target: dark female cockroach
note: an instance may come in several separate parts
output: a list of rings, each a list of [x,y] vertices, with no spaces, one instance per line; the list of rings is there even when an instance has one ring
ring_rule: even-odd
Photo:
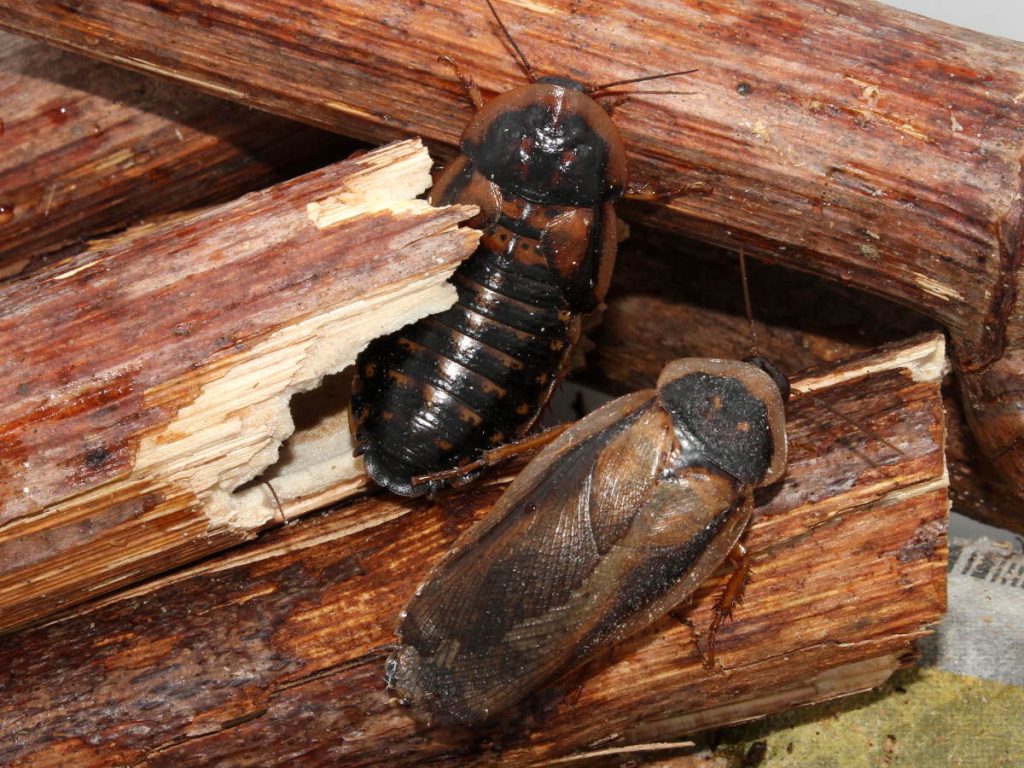
[[[612,401],[563,432],[526,467],[486,516],[467,531],[419,589],[404,612],[398,632],[401,644],[387,661],[386,678],[393,693],[431,723],[476,725],[518,703],[539,687],[588,661],[603,644],[620,640],[655,621],[685,599],[728,558],[741,561],[720,600],[707,642],[710,650],[719,622],[739,593],[750,563],[737,541],[751,519],[753,490],[781,479],[787,460],[784,407],[789,384],[759,357],[749,362],[686,358],[670,363],[661,373],[656,387]]]
[[[479,248],[453,275],[458,297],[456,305],[373,342],[357,359],[351,411],[357,453],[363,455],[367,473],[379,484],[396,493],[415,496],[475,478],[475,462],[489,449],[521,438],[533,428],[549,398],[566,373],[570,355],[579,338],[582,317],[599,306],[608,287],[616,251],[616,221],[613,203],[627,191],[627,162],[624,144],[608,114],[592,97],[598,91],[647,77],[588,88],[566,77],[537,77],[511,37],[507,36],[532,82],[483,103],[474,85],[458,72],[478,111],[461,136],[460,154],[437,178],[430,199],[436,205],[465,203],[477,206],[480,212],[470,224],[484,230]]]

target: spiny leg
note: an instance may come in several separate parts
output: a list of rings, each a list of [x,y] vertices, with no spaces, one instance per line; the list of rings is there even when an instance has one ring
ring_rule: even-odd
[[[472,79],[465,75],[456,61],[452,58],[448,56],[439,56],[438,60],[449,64],[453,69],[457,78],[464,89],[475,111],[480,111],[484,104],[481,92],[479,88]]]
[[[712,194],[714,188],[706,182],[696,182],[671,189],[661,187],[655,183],[646,181],[630,182],[623,194],[623,199],[651,202],[666,202],[677,197],[692,195],[705,196]]]
[[[723,592],[713,609],[713,616],[708,631],[706,643],[706,652],[703,659],[705,667],[709,669],[713,666],[715,655],[715,638],[722,622],[726,617],[730,617],[733,606],[740,601],[745,586],[750,574],[751,566],[751,556],[745,547],[737,541],[727,557],[734,565],[735,569],[729,579]]]

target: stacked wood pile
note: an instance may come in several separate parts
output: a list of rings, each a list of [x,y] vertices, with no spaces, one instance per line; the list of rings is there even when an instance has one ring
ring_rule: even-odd
[[[0,27],[88,54],[97,64],[7,35],[0,39],[0,81],[19,97],[0,103],[0,258],[9,281],[0,287],[0,382],[0,594],[0,726],[4,763],[39,764],[308,762],[312,764],[507,761],[512,765],[676,740],[698,730],[873,686],[914,657],[913,643],[944,610],[946,481],[941,342],[930,336],[890,343],[940,324],[948,333],[964,414],[950,417],[956,489],[978,514],[1024,529],[1021,445],[1020,170],[1024,68],[1021,47],[870,4],[725,2],[698,7],[636,3],[498,7],[537,69],[597,83],[694,65],[685,95],[635,93],[615,110],[637,175],[670,190],[699,186],[707,193],[624,209],[633,226],[584,375],[614,392],[648,385],[664,361],[681,354],[743,355],[748,345],[730,258],[707,242],[836,279],[871,295],[826,299],[819,281],[755,269],[753,285],[763,351],[801,375],[791,414],[793,457],[784,486],[764,504],[749,537],[757,576],[720,643],[720,669],[706,673],[693,646],[722,580],[706,585],[687,608],[532,702],[521,731],[479,738],[426,732],[388,702],[379,677],[399,610],[428,568],[499,494],[504,479],[417,503],[368,493],[347,442],[345,369],[366,341],[452,300],[444,278],[474,248],[476,233],[457,227],[472,211],[430,208],[416,198],[429,185],[430,160],[416,143],[401,143],[241,196],[330,160],[340,144],[323,131],[227,105],[229,101],[375,143],[419,134],[439,157],[450,155],[469,110],[439,53],[454,56],[490,96],[523,81],[484,7],[356,3],[293,14],[281,3],[169,4],[96,0],[0,7]],[[143,219],[149,223],[82,248],[75,245]],[[696,279],[697,263],[717,265],[723,276]],[[253,542],[181,570],[188,564],[252,538]]]

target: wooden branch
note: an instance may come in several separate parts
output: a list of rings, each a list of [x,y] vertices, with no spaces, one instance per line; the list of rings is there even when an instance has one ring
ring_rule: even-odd
[[[905,303],[940,320],[950,332],[978,445],[1024,497],[1024,297],[1021,287],[1024,45],[957,28],[872,2],[731,0],[708,4],[658,4],[640,0],[565,5],[566,3],[499,6],[512,33],[538,70],[597,84],[662,71],[699,68],[681,87],[695,96],[634,94],[615,114],[633,157],[633,173],[671,189],[699,182],[714,188],[710,196],[680,196],[668,206],[632,211],[661,227],[761,255]],[[453,8],[449,2],[391,3],[352,0],[295,15],[284,0],[212,6],[200,0],[166,3],[137,0],[46,1],[0,7],[1,26],[346,134],[375,142],[413,133],[452,146],[470,113],[461,87],[439,55],[452,56],[490,95],[525,82],[483,2]]]
[[[699,243],[634,227],[629,239],[623,244],[601,322],[593,331],[587,370],[577,376],[595,387],[618,394],[653,386],[664,364],[682,356],[741,358],[751,353],[751,337],[742,297],[737,255]],[[829,363],[937,327],[934,321],[882,299],[813,277],[747,259],[759,351],[787,373]],[[956,511],[998,526],[1024,532],[1024,517],[1014,486],[999,471],[992,472],[981,458],[966,424],[958,390],[950,381],[943,387],[951,497]]]
[[[178,208],[209,204],[273,182],[278,174],[299,174],[317,159],[337,154],[340,137],[215,99],[188,89],[0,32],[0,82],[5,93],[3,152],[0,159],[0,204],[15,214],[0,226],[0,276],[41,264],[61,249],[103,229],[123,229],[141,218],[151,219]],[[617,393],[651,385],[666,360],[682,355],[743,357],[749,344],[729,254],[705,258],[719,249],[635,228],[619,259],[610,308],[599,330],[592,371]],[[814,278],[780,270],[755,270],[754,281],[771,285],[760,289],[757,313],[768,355],[790,371],[833,360],[921,331],[926,325],[873,296],[835,287]],[[947,445],[953,498],[961,512],[998,525],[1024,530],[1018,501],[999,471],[983,479],[958,400],[947,396]],[[686,328],[686,334],[665,335],[663,328]],[[701,257],[699,270],[690,260]]]
[[[473,209],[462,207],[435,209],[416,197],[429,186],[431,159],[417,141],[385,148],[171,224],[134,230],[72,259],[0,289],[0,388],[11,395],[0,402],[0,630],[10,628],[251,537],[262,528],[337,499],[364,485],[362,466],[352,458],[343,396],[288,449],[272,472],[273,491],[265,484],[245,485],[277,460],[281,442],[293,432],[289,396],[315,387],[326,374],[343,370],[372,338],[451,304],[455,290],[445,282],[456,264],[476,247],[477,232],[456,227]]]
[[[0,197],[14,215],[0,226],[0,276],[38,265],[62,248],[105,228],[122,229],[141,217],[152,219],[177,208],[210,203],[271,183],[279,173],[298,174],[316,158],[337,154],[340,137],[223,102],[187,88],[159,81],[22,38],[0,32],[0,81],[4,90],[4,153],[0,158]],[[675,237],[659,237],[636,226],[620,257],[611,306],[599,331],[593,371],[617,393],[651,385],[666,360],[682,355],[742,357],[747,351],[747,332],[738,303],[737,279],[728,265],[729,257],[702,258],[712,248]],[[925,327],[881,300],[788,272],[764,270],[754,275],[756,282],[775,281],[759,294],[779,298],[758,302],[758,317],[771,358],[793,371],[905,337]],[[946,397],[951,490],[961,512],[1006,527],[1024,528],[1019,502],[998,472],[983,480],[974,464],[977,458],[957,399]],[[664,335],[665,327],[687,328],[686,334]],[[690,262],[694,256],[702,259],[698,271]],[[791,332],[797,326],[814,328],[808,332]]]
[[[329,133],[206,96],[183,86],[163,82],[0,32],[0,88],[4,95],[0,113],[0,278],[15,274],[65,247],[82,243],[86,238],[178,210],[221,202],[342,157],[342,147],[353,143]]]
[[[744,601],[718,637],[720,670],[704,671],[687,620],[701,633],[726,575],[725,569],[700,590],[694,602],[537,699],[521,730],[459,740],[456,734],[423,731],[384,693],[383,660],[401,609],[431,565],[447,551],[456,537],[497,498],[502,484],[473,487],[432,500],[404,500],[381,494],[268,533],[253,545],[83,608],[0,646],[0,762],[38,766],[124,763],[171,766],[200,764],[331,765],[493,764],[499,748],[503,765],[533,765],[564,755],[679,738],[700,729],[737,722],[796,704],[818,701],[876,685],[914,656],[914,641],[939,619],[944,607],[946,497],[939,381],[943,364],[942,338],[931,337],[883,351],[794,382],[802,395],[790,402],[791,461],[782,488],[762,505],[747,540],[756,560]],[[871,436],[833,413],[849,412]]]

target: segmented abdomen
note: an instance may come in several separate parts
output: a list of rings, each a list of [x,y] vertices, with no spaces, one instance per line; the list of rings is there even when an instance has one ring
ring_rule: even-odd
[[[477,457],[484,451],[515,439],[530,429],[547,401],[553,382],[558,379],[576,334],[577,323],[550,271],[544,265],[525,264],[482,247],[452,277],[459,296],[455,306],[374,341],[358,358],[352,410],[358,447],[362,450],[367,471],[380,484],[396,493],[415,496],[444,484],[412,484],[412,477],[445,470]]]

